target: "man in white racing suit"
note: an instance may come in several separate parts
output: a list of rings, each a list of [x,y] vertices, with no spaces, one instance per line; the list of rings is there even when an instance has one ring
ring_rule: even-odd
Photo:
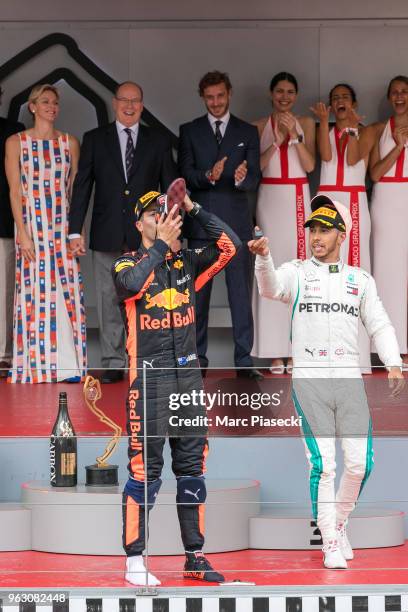
[[[340,258],[340,249],[352,226],[350,214],[343,205],[325,196],[317,196],[311,201],[312,213],[304,226],[310,228],[309,243],[312,259],[288,261],[275,271],[266,236],[247,243],[251,251],[256,255],[255,272],[261,296],[286,302],[291,310],[292,327],[291,332],[293,363],[293,401],[302,421],[306,452],[310,467],[310,488],[313,512],[322,536],[323,543],[324,565],[329,568],[347,568],[347,559],[352,559],[354,555],[346,534],[347,520],[370,473],[373,462],[370,415],[359,365],[358,322],[360,317],[379,354],[388,371],[389,384],[394,395],[400,392],[405,383],[401,370],[401,359],[394,329],[377,293],[374,279],[362,269],[346,265]],[[336,474],[335,452],[336,436],[341,437],[344,456],[344,472],[336,496],[334,483]]]

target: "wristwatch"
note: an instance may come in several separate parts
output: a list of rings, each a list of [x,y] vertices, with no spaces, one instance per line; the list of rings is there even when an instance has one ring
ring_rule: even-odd
[[[290,139],[288,142],[288,144],[289,146],[302,143],[303,141],[303,136],[302,134],[298,134],[297,138]]]
[[[187,213],[190,217],[194,217],[198,214],[202,207],[201,206],[201,205],[196,202],[193,202],[193,208]]]

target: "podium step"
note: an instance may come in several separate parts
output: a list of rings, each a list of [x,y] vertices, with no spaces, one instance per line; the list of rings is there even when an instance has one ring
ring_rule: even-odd
[[[116,487],[87,487],[81,484],[74,488],[55,488],[44,482],[29,482],[22,485],[22,503],[31,510],[32,528],[32,550],[48,552],[93,555],[122,555],[122,493],[124,482]],[[249,517],[259,514],[260,483],[254,480],[210,480],[206,481],[208,493],[205,514],[206,538],[205,550],[209,553],[240,550],[249,548]],[[176,507],[176,480],[164,481],[150,518],[149,555],[171,555],[182,554],[184,550],[181,539]]]
[[[0,503],[0,552],[11,551],[31,550],[31,515],[30,510],[25,508],[21,504],[11,503]]]
[[[301,550],[314,549],[322,545],[321,538],[315,522],[311,519],[310,508],[303,506],[276,504],[264,511],[258,516],[250,518],[249,525],[249,547],[256,549],[284,549]],[[352,548],[376,548],[398,546],[404,544],[404,513],[397,510],[365,506],[356,509],[351,516],[348,527],[348,534]]]

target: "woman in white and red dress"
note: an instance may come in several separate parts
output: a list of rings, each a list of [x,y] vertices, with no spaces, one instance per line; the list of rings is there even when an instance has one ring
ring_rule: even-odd
[[[404,370],[408,370],[407,323],[408,261],[408,240],[407,236],[408,214],[408,76],[397,76],[392,79],[388,87],[387,97],[393,109],[393,115],[387,122],[374,124],[372,128],[374,135],[374,144],[370,158],[370,175],[375,184],[371,207],[372,233],[373,274],[377,284],[379,294],[395,328],[399,345],[403,355]]]
[[[272,114],[256,122],[260,137],[262,178],[257,201],[257,223],[273,245],[277,265],[292,259],[306,259],[305,233],[303,224],[310,212],[310,195],[307,174],[313,170],[315,162],[315,125],[312,118],[295,116],[292,111],[298,96],[298,85],[295,77],[291,73],[282,72],[274,76],[270,84],[270,92],[272,103]],[[290,339],[290,320],[287,309],[280,303],[275,303],[260,296],[254,286],[253,299],[254,327],[254,345],[252,354],[258,357],[272,358],[271,373],[283,373],[284,369],[283,359],[291,356]],[[291,367],[291,359],[288,360],[288,371]]]
[[[77,382],[86,375],[86,330],[82,280],[78,259],[69,251],[68,230],[69,205],[72,182],[76,172],[79,155],[79,144],[76,138],[56,129],[54,125],[59,111],[59,92],[53,85],[44,84],[35,86],[29,95],[28,106],[34,118],[33,128],[7,138],[5,165],[10,191],[12,209],[16,227],[16,285],[14,307],[13,362],[8,381],[14,383]]]
[[[348,265],[360,267],[369,272],[371,271],[370,256],[370,237],[371,225],[365,183],[369,154],[372,144],[369,129],[360,125],[360,118],[357,112],[357,100],[355,90],[348,84],[342,83],[334,86],[329,95],[329,107],[320,101],[311,109],[319,121],[317,139],[321,162],[319,194],[323,194],[345,205],[350,212],[353,222],[352,229],[342,248],[342,257]],[[362,325],[359,331],[360,364],[363,373],[371,373],[370,340]],[[331,111],[335,119],[335,125],[330,130],[329,119]]]

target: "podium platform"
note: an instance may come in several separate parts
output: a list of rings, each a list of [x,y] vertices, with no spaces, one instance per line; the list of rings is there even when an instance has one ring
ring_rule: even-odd
[[[38,551],[91,555],[124,555],[121,540],[123,483],[116,487],[87,487],[81,484],[74,488],[55,488],[44,482],[26,482],[22,487],[22,505],[31,511],[31,548]],[[206,553],[233,551],[249,548],[249,533],[248,526],[250,517],[258,515],[260,510],[260,483],[255,480],[208,480],[206,482],[208,492],[205,515],[206,535]],[[176,508],[176,480],[164,481],[150,519],[149,555],[176,555],[184,552],[181,540]]]
[[[87,487],[81,484],[74,488],[53,488],[47,482],[34,481],[22,484],[22,504],[0,504],[0,551],[12,551],[33,550],[54,553],[93,555],[123,555],[121,540],[123,482],[117,487]],[[250,549],[267,550],[318,550],[321,546],[320,536],[310,516],[309,505],[260,503],[260,483],[256,480],[210,479],[206,481],[208,493],[205,516],[206,532],[206,553],[219,553]],[[404,544],[404,513],[397,509],[383,508],[360,504],[350,520],[349,535],[353,547],[361,549],[393,547]],[[154,555],[175,555],[183,553],[176,508],[176,480],[164,481],[150,518],[149,554]]]

